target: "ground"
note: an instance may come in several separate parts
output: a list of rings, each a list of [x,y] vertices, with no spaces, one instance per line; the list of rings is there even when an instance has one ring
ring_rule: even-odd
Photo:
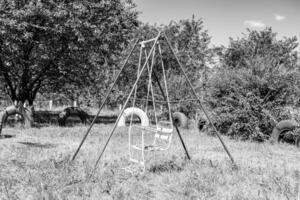
[[[108,125],[96,125],[74,162],[70,162],[70,158],[74,153],[88,126],[80,126],[63,128],[55,126],[23,130],[19,129],[5,128],[2,133],[15,134],[14,138],[0,139],[0,199],[34,199],[38,200],[43,199],[144,199],[235,199],[239,200],[244,199],[300,199],[300,148],[287,144],[277,144],[246,142],[234,140],[223,137],[238,166],[238,170],[234,168],[217,138],[195,130],[181,130],[192,160],[188,162],[175,132],[172,145],[168,151],[160,152],[152,152],[147,154],[147,169],[144,175],[132,175],[122,169],[128,165],[128,150],[127,128],[118,128],[95,172],[90,179],[87,178],[94,166],[95,162],[112,126]]]

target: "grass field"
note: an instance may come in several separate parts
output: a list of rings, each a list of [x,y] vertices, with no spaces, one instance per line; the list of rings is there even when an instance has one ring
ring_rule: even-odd
[[[276,144],[244,142],[223,138],[240,168],[234,169],[217,138],[199,132],[195,130],[181,130],[192,158],[191,162],[185,159],[182,147],[176,134],[169,150],[162,152],[152,152],[147,154],[147,170],[145,174],[133,176],[122,169],[128,165],[128,155],[127,128],[117,129],[97,169],[89,181],[87,177],[94,165],[100,150],[112,126],[96,124],[74,163],[69,161],[87,128],[83,126],[69,128],[49,127],[25,130],[5,128],[2,133],[16,134],[14,138],[0,139],[0,200],[13,199],[73,199],[157,199],[234,199],[238,200],[245,199],[300,199],[300,148],[286,144]]]

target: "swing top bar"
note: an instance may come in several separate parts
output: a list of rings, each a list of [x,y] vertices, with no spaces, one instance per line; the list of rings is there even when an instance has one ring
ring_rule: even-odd
[[[157,37],[147,40],[141,41],[139,43],[140,45],[144,45],[151,42],[155,41],[157,38]],[[159,37],[159,39],[160,39],[160,38]]]

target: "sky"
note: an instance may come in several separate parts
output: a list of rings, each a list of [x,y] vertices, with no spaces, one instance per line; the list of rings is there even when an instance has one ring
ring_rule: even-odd
[[[172,20],[189,19],[194,14],[196,18],[202,18],[204,22],[204,28],[208,30],[209,35],[212,36],[212,45],[222,45],[227,46],[229,42],[229,37],[235,38],[242,37],[242,33],[246,33],[246,28],[261,30],[267,27],[272,27],[274,32],[278,32],[278,40],[285,36],[288,37],[296,36],[300,40],[300,0],[133,0],[137,6],[137,10],[141,12],[139,19],[143,22],[151,24],[168,24]]]

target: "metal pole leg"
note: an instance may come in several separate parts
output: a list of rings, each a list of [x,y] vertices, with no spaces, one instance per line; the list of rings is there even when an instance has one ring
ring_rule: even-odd
[[[170,42],[169,41],[167,37],[164,32],[164,37],[172,53],[175,57],[176,60],[178,64],[180,69],[184,75],[193,93],[193,94],[197,99],[200,106],[200,107],[203,111],[213,128],[224,149],[234,165],[236,166],[235,162],[233,158],[225,144],[219,132],[213,123],[209,116],[207,112],[204,108],[201,101],[197,95],[197,94],[192,84],[183,68],[183,67],[173,49]]]
[[[151,55],[158,40],[160,36],[160,31],[150,51],[150,53],[145,62],[145,63],[140,71],[140,72],[129,94],[127,98],[125,104],[124,102],[124,106],[121,111],[114,125],[114,126],[111,131],[109,137],[104,146],[97,160],[91,173],[89,177],[91,177],[95,170],[96,170],[99,163],[103,155],[110,140],[113,135],[114,132],[121,117],[124,110],[125,110],[126,106],[128,103],[132,94],[133,93],[135,88],[138,83],[148,61]]]
[[[106,95],[106,96],[100,107],[91,124],[86,132],[86,133],[83,138],[78,147],[72,158],[72,161],[75,160],[75,159],[81,148],[83,144],[91,130],[96,120],[105,104],[108,98],[120,75],[124,69],[126,64],[127,64],[129,58],[132,54],[135,48],[139,41],[139,39],[138,38],[134,44],[134,45],[126,59],[118,74],[108,92]]]
[[[178,127],[175,122],[174,120],[173,113],[171,113],[172,120],[173,122],[173,126],[175,126],[177,132],[181,143],[184,149],[186,155],[189,160],[191,159],[191,158],[189,154],[183,139]],[[159,88],[162,94],[165,101],[167,102],[167,99],[165,94],[163,90],[157,75],[155,71],[153,69],[153,73]],[[167,106],[170,106],[167,104],[166,102]]]

